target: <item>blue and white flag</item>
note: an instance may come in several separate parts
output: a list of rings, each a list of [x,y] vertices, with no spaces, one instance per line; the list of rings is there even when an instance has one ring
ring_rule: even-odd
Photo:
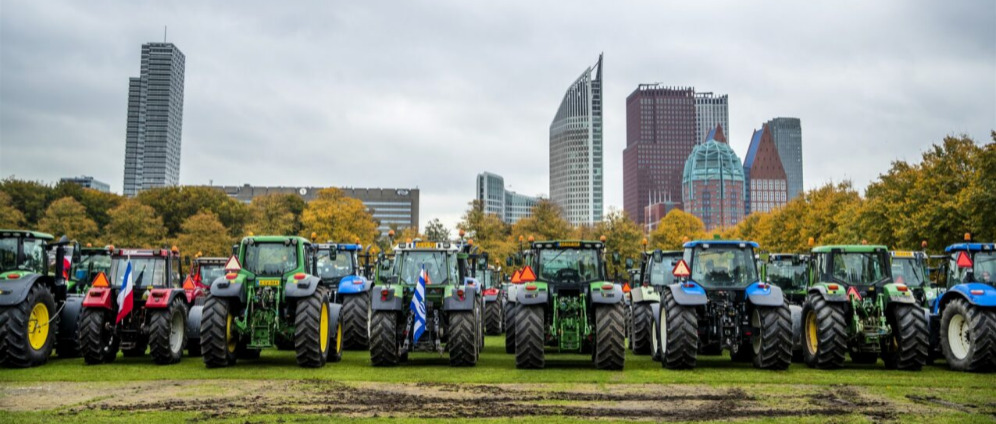
[[[415,319],[413,333],[413,344],[418,342],[419,339],[424,332],[426,327],[425,288],[426,284],[430,284],[428,275],[423,264],[418,279],[410,308],[415,314]]]

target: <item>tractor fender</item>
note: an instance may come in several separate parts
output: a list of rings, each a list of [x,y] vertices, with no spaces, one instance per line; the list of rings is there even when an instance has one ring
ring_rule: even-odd
[[[517,285],[509,285],[505,292],[505,297],[507,302],[515,303],[517,300],[517,293],[519,286]]]
[[[965,283],[956,285],[943,293],[934,304],[933,313],[939,315],[941,310],[953,299],[960,298],[975,306],[986,307],[996,307],[996,288],[987,284],[979,283]],[[977,293],[982,292],[979,294],[972,294],[973,290]]]
[[[817,285],[812,287],[808,290],[809,295],[815,293],[821,295],[824,300],[828,302],[848,302],[848,296],[844,290],[840,290],[840,293],[828,293],[827,288],[821,285]]]
[[[300,280],[293,279],[293,278],[284,285],[285,291],[285,297],[290,298],[302,298],[311,296],[317,289],[321,283],[320,278],[310,275]]]
[[[329,323],[329,329],[334,332],[337,327],[339,321],[342,305],[343,304],[333,302],[329,302],[329,312],[330,316]]]
[[[454,291],[452,295],[444,298],[443,301],[443,311],[456,311],[473,310],[475,305],[477,302],[477,294],[476,290],[471,289],[464,291],[464,296],[462,300],[458,297]]]
[[[41,274],[32,273],[23,275],[21,278],[14,280],[4,280],[0,288],[0,306],[10,306],[19,304],[25,300],[31,288],[36,284],[46,284]]]
[[[649,302],[658,303],[660,302],[660,293],[657,292],[653,286],[638,286],[632,288],[630,292],[633,304]]]
[[[911,290],[907,288],[906,291],[900,291],[897,284],[891,283],[893,284],[886,284],[883,288],[883,290],[887,296],[885,300],[887,304],[897,303],[910,304],[916,304],[917,302]]]
[[[595,289],[591,290],[591,302],[594,304],[614,304],[622,302],[624,299],[623,292],[621,286],[617,284],[613,284],[611,289],[607,290],[600,287],[596,291]]]
[[[231,281],[222,276],[213,281],[209,292],[211,296],[219,298],[238,298],[240,303],[244,304],[246,300],[246,294],[243,288],[243,283],[238,281]]]
[[[186,334],[189,339],[200,339],[200,330],[204,304],[196,304],[190,308],[186,322]]]
[[[656,328],[660,328],[660,313],[661,303],[657,302],[659,303],[651,303],[650,306],[652,314],[652,317],[655,323],[658,327]]]
[[[768,284],[763,289],[760,283],[755,282],[747,287],[744,294],[751,304],[758,306],[781,306],[784,302],[784,296],[780,287],[774,285]]]
[[[371,309],[374,311],[398,311],[402,310],[402,297],[393,287],[387,286],[380,286],[380,293],[374,293],[371,297]],[[382,294],[384,290],[388,290],[386,297]]]
[[[704,288],[696,283],[691,282],[689,288],[686,284],[678,283],[672,284],[668,286],[676,303],[683,306],[695,306],[706,305],[708,301]]]
[[[171,302],[178,296],[183,296],[184,301],[186,302],[186,294],[182,289],[162,288],[153,288],[148,290],[147,294],[148,296],[145,302],[145,309],[164,309],[168,308]]]
[[[480,281],[475,278],[471,277],[465,277],[463,283],[464,287],[468,290],[472,290],[480,294],[483,290],[483,286]]]
[[[493,302],[498,300],[498,294],[486,294],[483,296],[485,302]]]
[[[82,308],[96,308],[113,309],[112,289],[109,287],[91,287],[85,296],[82,301]]]
[[[535,290],[527,290],[520,286],[515,292],[514,302],[524,305],[545,304],[549,295],[548,287],[542,287],[542,291],[539,287]]]
[[[370,289],[371,285],[369,280],[361,276],[352,275],[344,277],[339,281],[337,293],[340,294],[356,294],[366,292]]]
[[[60,339],[73,339],[77,338],[78,324],[78,319],[83,307],[84,295],[78,294],[68,295],[59,317],[58,334]]]
[[[792,330],[793,350],[799,350],[803,348],[802,333],[802,306],[798,305],[790,304],[789,307],[792,323]]]

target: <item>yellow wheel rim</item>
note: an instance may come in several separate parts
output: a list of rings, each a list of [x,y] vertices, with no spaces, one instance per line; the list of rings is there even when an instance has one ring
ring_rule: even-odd
[[[814,311],[809,311],[806,317],[806,344],[811,354],[815,354],[817,352],[818,346],[817,330],[816,315]]]
[[[328,308],[327,303],[322,302],[322,305],[320,319],[320,343],[321,351],[325,352],[328,347],[329,331],[328,312]]]
[[[27,331],[29,343],[33,350],[38,350],[42,349],[48,340],[49,332],[49,312],[47,306],[42,303],[36,303],[30,313],[27,325]]]
[[[235,352],[237,344],[237,340],[233,335],[232,327],[233,319],[231,314],[227,315],[226,334],[227,349],[231,353]]]
[[[336,349],[336,353],[341,352],[342,346],[342,327],[341,323],[337,323]]]

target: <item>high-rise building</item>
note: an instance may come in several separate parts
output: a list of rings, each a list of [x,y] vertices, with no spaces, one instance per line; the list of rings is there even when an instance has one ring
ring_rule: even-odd
[[[723,127],[727,138],[732,138],[729,125],[728,95],[715,95],[711,92],[700,92],[695,94],[696,124],[696,143],[705,143],[707,134],[718,125]]]
[[[787,203],[787,178],[772,136],[769,125],[763,125],[761,129],[754,131],[743,166],[747,186],[745,203],[746,207],[745,215],[755,212],[768,212]]]
[[[539,202],[539,198],[520,194],[504,189],[504,179],[499,175],[487,172],[483,172],[477,175],[476,184],[476,198],[482,206],[485,213],[495,214],[503,221],[507,223],[514,223],[523,218],[531,215],[532,208]]]
[[[567,221],[576,225],[590,225],[602,220],[603,208],[603,188],[602,63],[602,54],[597,62],[585,70],[569,87],[550,126],[550,154],[549,159],[551,200],[562,208]]]
[[[666,211],[682,205],[682,173],[686,161],[696,143],[696,101],[694,87],[669,87],[658,84],[641,84],[627,98],[627,146],[623,153],[624,209],[630,218],[648,229],[654,224],[648,214],[648,206],[661,205],[657,208]]]
[[[79,177],[64,177],[59,181],[65,182],[69,182],[77,184],[85,188],[88,188],[107,193],[111,192],[109,184],[100,181],[90,176],[81,176]]]
[[[770,129],[782,163],[788,182],[788,199],[791,200],[804,191],[802,149],[801,122],[799,118],[777,117],[765,123]]]
[[[744,216],[744,168],[739,158],[728,144],[721,127],[715,129],[708,134],[706,142],[695,147],[685,163],[683,174],[683,188],[684,210],[702,219],[707,230],[732,226],[740,222]]]
[[[539,197],[528,196],[517,193],[513,191],[505,191],[505,197],[506,201],[505,205],[504,222],[511,224],[515,223],[521,219],[531,216],[533,207],[540,201]]]
[[[140,76],[129,80],[124,182],[123,192],[127,196],[133,196],[140,191],[150,188],[177,185],[179,181],[184,86],[185,56],[173,43],[147,43],[142,46]]]

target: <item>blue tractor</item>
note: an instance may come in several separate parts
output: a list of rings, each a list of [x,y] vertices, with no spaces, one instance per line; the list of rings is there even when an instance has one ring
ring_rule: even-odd
[[[323,284],[330,289],[333,302],[342,304],[342,309],[343,349],[352,350],[366,350],[369,346],[369,333],[368,328],[371,311],[370,306],[370,292],[372,283],[367,274],[369,270],[369,255],[360,244],[339,244],[330,242],[314,245],[315,257],[313,274],[319,276]]]
[[[786,369],[792,360],[792,323],[789,308],[779,287],[760,280],[754,253],[757,243],[749,241],[701,240],[684,243],[684,258],[675,266],[673,273],[679,281],[664,287],[657,323],[662,365],[667,368],[684,369],[696,367],[696,354],[701,350],[728,349],[734,361],[753,362],[755,367],[765,369]]]
[[[932,349],[939,347],[949,366],[952,370],[975,372],[996,372],[996,289],[994,283],[996,276],[996,244],[967,242],[948,246],[945,250],[948,256],[947,290],[934,302],[930,321],[932,338]]]

